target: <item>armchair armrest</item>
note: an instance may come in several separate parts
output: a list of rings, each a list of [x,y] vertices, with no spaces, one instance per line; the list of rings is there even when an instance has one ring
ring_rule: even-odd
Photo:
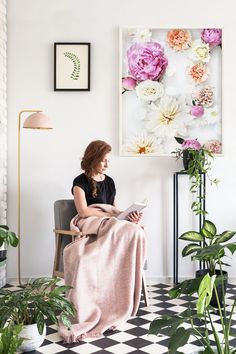
[[[53,230],[57,236],[59,234],[74,236],[86,236],[84,235],[83,235],[81,231],[65,230],[55,229]]]

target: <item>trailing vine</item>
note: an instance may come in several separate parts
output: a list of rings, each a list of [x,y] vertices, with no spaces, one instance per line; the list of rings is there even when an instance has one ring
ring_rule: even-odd
[[[80,79],[79,78],[80,72],[80,61],[76,54],[70,52],[66,52],[64,53],[65,57],[67,57],[72,60],[74,67],[74,69],[71,75],[70,74],[71,79],[76,80]]]

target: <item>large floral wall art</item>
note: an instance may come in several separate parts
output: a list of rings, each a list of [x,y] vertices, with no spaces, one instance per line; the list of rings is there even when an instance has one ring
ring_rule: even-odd
[[[222,32],[220,28],[180,29],[134,28],[122,28],[120,32],[120,72],[120,153],[124,156],[131,156],[170,155],[178,145],[174,137],[181,137],[185,139],[196,139],[213,153],[222,154],[222,101],[221,97],[222,81]]]

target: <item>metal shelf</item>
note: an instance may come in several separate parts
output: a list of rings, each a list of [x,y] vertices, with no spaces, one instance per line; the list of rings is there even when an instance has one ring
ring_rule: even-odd
[[[175,285],[178,284],[178,255],[179,247],[178,243],[179,233],[179,207],[178,209],[179,203],[179,191],[178,187],[179,181],[179,176],[182,175],[186,175],[188,178],[187,172],[183,171],[179,171],[181,172],[174,172],[173,177],[173,280]],[[206,192],[206,177],[205,172],[200,172],[201,182],[198,196],[202,198]],[[198,219],[199,217],[199,232],[201,228],[205,219],[205,215],[199,214]],[[205,205],[206,203],[205,198],[203,198],[202,201],[202,208],[205,212],[206,208]],[[205,265],[200,262],[200,269],[205,268]]]

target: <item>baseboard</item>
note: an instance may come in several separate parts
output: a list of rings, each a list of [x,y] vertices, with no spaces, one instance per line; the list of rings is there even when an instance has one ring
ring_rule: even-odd
[[[157,284],[161,283],[164,284],[168,284],[173,285],[173,277],[158,277],[146,276],[146,278],[147,284],[151,285],[152,284]],[[228,281],[229,284],[236,284],[236,278],[234,277],[230,277]],[[181,282],[185,280],[190,279],[190,277],[178,277],[178,281]]]
[[[173,277],[152,277],[146,276],[146,281],[148,285],[157,284],[161,283],[164,284],[170,284],[172,287],[173,283]],[[17,278],[8,278],[7,281],[8,284],[12,284],[15,285],[19,284]],[[30,280],[32,280],[37,279],[32,277],[33,278],[22,278],[22,283],[24,284],[28,282]],[[236,279],[235,277],[231,277],[230,279],[229,277],[229,284],[236,284]],[[179,283],[190,278],[187,277],[179,277]]]

